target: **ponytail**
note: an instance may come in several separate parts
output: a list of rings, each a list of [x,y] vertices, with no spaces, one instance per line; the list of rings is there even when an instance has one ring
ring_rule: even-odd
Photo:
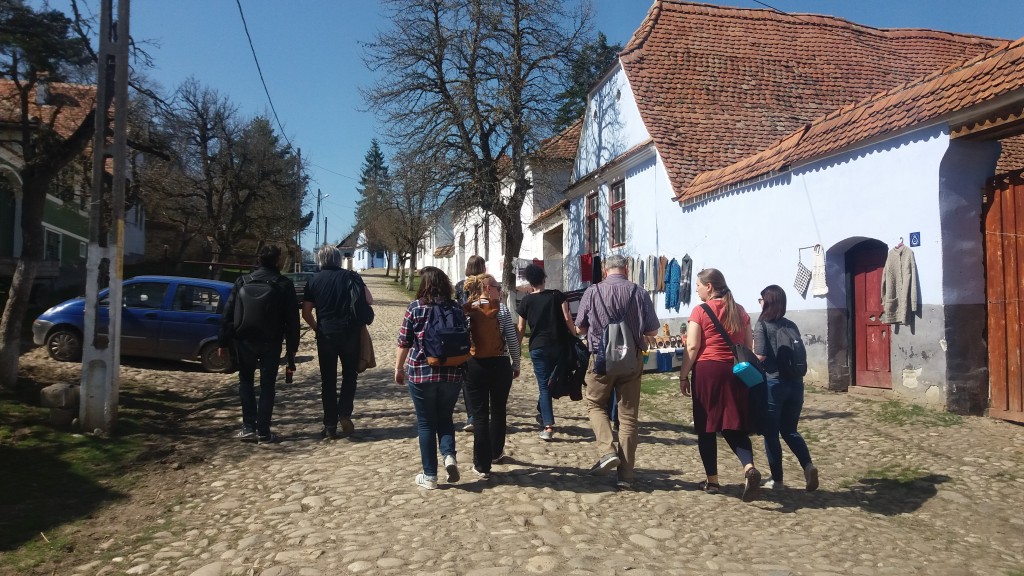
[[[722,299],[724,304],[723,316],[720,320],[724,327],[731,333],[739,332],[744,327],[741,323],[741,315],[739,311],[730,289],[726,283],[723,275],[719,270],[712,268],[708,268],[698,272],[698,280],[704,284],[710,284],[713,290],[713,294],[717,297]]]

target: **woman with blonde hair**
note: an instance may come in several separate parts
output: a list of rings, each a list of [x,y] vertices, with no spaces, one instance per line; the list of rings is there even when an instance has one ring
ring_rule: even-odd
[[[721,271],[708,267],[697,274],[696,292],[703,304],[694,308],[687,324],[686,350],[680,366],[679,386],[683,396],[692,396],[694,427],[698,437],[698,448],[707,478],[701,488],[709,494],[717,494],[720,490],[717,465],[717,433],[721,433],[744,467],[743,502],[753,501],[760,489],[761,474],[754,466],[750,433],[754,431],[754,421],[750,413],[748,388],[732,373],[734,361],[733,351],[716,326],[712,316],[722,325],[733,343],[751,347],[753,343],[750,319],[743,307],[736,303]]]
[[[470,359],[466,362],[465,393],[468,408],[474,424],[473,471],[480,478],[489,479],[492,463],[499,462],[504,456],[507,416],[507,403],[513,379],[518,378],[520,370],[520,347],[519,334],[507,308],[501,301],[501,284],[491,275],[486,273],[468,277],[465,283],[467,302],[462,306],[468,320],[471,345]]]

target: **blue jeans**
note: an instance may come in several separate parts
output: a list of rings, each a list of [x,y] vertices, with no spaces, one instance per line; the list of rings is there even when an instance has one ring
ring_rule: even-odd
[[[781,435],[803,469],[811,463],[811,457],[805,441],[797,431],[797,426],[802,408],[804,389],[803,382],[783,381],[776,377],[767,380],[767,394],[768,410],[763,432],[766,455],[773,480],[779,483],[783,482],[782,449],[779,437]]]
[[[416,411],[418,439],[424,475],[437,477],[438,457],[438,445],[443,456],[456,455],[453,413],[463,382],[429,382],[420,384],[409,381],[408,388]]]
[[[261,435],[269,435],[275,397],[275,388],[282,348],[282,343],[267,343],[237,340],[235,346],[239,365],[239,392],[242,408],[243,429],[255,431]],[[255,392],[255,372],[258,368],[260,372],[260,392],[258,403]]]
[[[554,426],[553,405],[548,382],[559,358],[559,350],[555,348],[551,349],[538,348],[530,351],[530,355],[539,390],[538,407],[543,426]]]
[[[323,424],[328,430],[336,430],[340,419],[350,419],[354,410],[354,401],[357,385],[358,365],[360,353],[360,330],[355,329],[343,334],[317,334],[316,343],[321,379],[322,404],[324,413]],[[339,358],[342,369],[342,382],[339,390],[338,383],[338,368]]]

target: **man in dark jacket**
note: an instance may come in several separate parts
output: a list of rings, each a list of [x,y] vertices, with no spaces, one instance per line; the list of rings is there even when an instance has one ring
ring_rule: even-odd
[[[364,299],[368,310],[373,298],[359,274],[341,268],[342,253],[335,246],[325,245],[318,250],[317,259],[321,270],[307,282],[302,305],[302,317],[316,334],[317,351],[322,383],[323,424],[322,437],[326,439],[338,439],[338,425],[342,427],[342,435],[350,435],[355,428],[352,419],[360,353],[360,334],[362,326],[370,321],[364,322],[357,318],[357,307],[352,294]],[[342,383],[339,391],[337,384],[338,359],[342,366]]]
[[[282,350],[282,342],[286,341],[287,371],[295,371],[295,357],[299,342],[298,302],[293,282],[279,272],[280,249],[274,245],[264,245],[258,252],[258,268],[252,273],[236,280],[225,307],[218,339],[222,356],[230,345],[234,345],[239,367],[239,393],[241,401],[243,426],[237,437],[244,441],[275,442],[278,438],[271,430],[276,381]],[[239,291],[244,284],[254,283],[268,283],[273,290],[269,318],[259,320],[264,329],[262,334],[239,334],[235,309],[242,307],[245,301],[239,302]],[[257,366],[260,371],[260,396],[257,404],[254,386]],[[260,308],[254,307],[239,314],[254,313]]]

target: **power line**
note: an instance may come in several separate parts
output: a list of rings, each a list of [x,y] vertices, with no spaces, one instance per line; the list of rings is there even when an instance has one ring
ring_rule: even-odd
[[[314,163],[310,162],[310,165],[318,168],[326,172],[345,178],[358,182],[360,181],[360,179],[337,172]]]
[[[759,0],[751,0],[755,3],[765,7],[778,13],[787,16],[806,22],[814,24],[813,22],[792,14],[790,14],[784,11]]]
[[[240,0],[236,0],[243,25],[258,72],[262,84],[266,93],[270,107],[282,135],[291,147],[292,145],[284,130],[275,108],[264,78],[259,61],[256,54],[251,36],[247,26],[242,6]]]

